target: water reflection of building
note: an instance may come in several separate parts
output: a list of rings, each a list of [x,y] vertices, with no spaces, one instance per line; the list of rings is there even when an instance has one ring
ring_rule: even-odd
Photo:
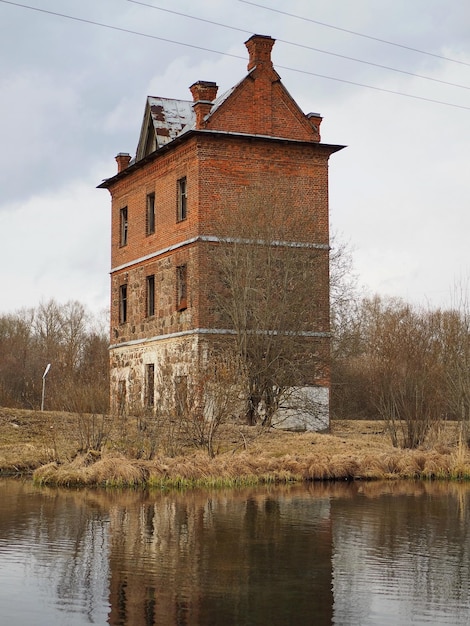
[[[382,484],[323,485],[224,492],[150,495],[143,492],[41,490],[20,481],[0,481],[0,579],[3,593],[0,603],[1,624],[38,623],[59,624],[108,623],[113,626],[136,626],[186,624],[264,624],[327,624],[434,623],[467,625],[470,606],[470,528],[467,522],[470,488],[465,484],[399,482]]]
[[[113,625],[149,626],[159,624],[316,624],[331,623],[332,608],[331,573],[331,535],[329,501],[323,497],[306,498],[302,489],[302,499],[280,494],[270,497],[269,492],[197,494],[186,494],[182,496],[143,498],[138,507],[116,508],[111,515],[110,569],[110,603],[112,607],[109,623]]]

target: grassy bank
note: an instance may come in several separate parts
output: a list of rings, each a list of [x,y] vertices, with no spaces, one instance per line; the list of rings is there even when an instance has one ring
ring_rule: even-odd
[[[332,421],[330,434],[281,432],[273,429],[266,430],[238,425],[224,426],[217,441],[217,455],[212,460],[203,450],[179,441],[172,455],[157,450],[153,460],[146,460],[143,454],[142,435],[137,422],[130,419],[115,424],[110,418],[99,422],[75,414],[54,413],[0,409],[0,475],[29,473],[37,483],[73,486],[98,485],[147,485],[159,487],[253,485],[266,483],[323,480],[419,478],[470,479],[470,455],[466,447],[459,443],[458,428],[455,423],[447,423],[437,432],[431,434],[425,446],[418,450],[402,450],[393,447],[382,422],[350,421]],[[99,451],[87,450],[85,444],[95,436],[98,429],[106,430],[106,441]]]

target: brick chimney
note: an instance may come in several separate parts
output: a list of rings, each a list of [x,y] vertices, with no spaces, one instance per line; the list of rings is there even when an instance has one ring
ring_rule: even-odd
[[[259,35],[256,34],[251,37],[245,43],[249,53],[249,60],[247,68],[249,72],[254,67],[264,65],[267,67],[272,67],[271,54],[271,50],[276,40],[269,36]]]
[[[117,162],[118,166],[118,173],[119,173],[128,167],[131,160],[131,156],[127,153],[118,153],[116,157],[115,158]]]
[[[196,116],[196,129],[204,128],[205,124],[204,117],[209,114],[217,95],[218,87],[215,82],[205,81],[198,81],[189,87],[193,97],[193,106]]]
[[[320,127],[323,117],[318,113],[311,112],[307,114],[307,117],[311,124],[316,136],[315,139],[318,141],[322,140],[321,139],[320,132]]]

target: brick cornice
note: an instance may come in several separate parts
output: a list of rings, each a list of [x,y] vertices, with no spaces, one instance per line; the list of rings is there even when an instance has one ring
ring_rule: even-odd
[[[171,333],[136,339],[110,345],[109,348],[111,350],[124,347],[129,347],[161,341],[182,337],[203,335],[236,335],[237,331],[230,329],[204,328],[196,328],[192,329]],[[301,332],[291,332],[290,335],[299,337],[312,338],[331,338],[331,332],[303,331]],[[277,331],[256,331],[260,333],[266,332],[264,333],[278,334]]]
[[[287,144],[309,146],[324,154],[330,155],[343,149],[344,145],[329,144],[312,141],[299,140],[283,137],[260,134],[251,134],[219,130],[199,129],[200,130],[192,129],[183,133],[172,141],[156,150],[115,175],[103,181],[96,187],[100,189],[108,189],[116,183],[126,177],[132,174],[154,160],[167,153],[178,146],[183,142],[196,135],[204,135],[218,137],[269,141]]]
[[[187,246],[192,245],[198,242],[221,243],[258,243],[262,244],[264,242],[254,242],[253,240],[213,236],[209,235],[200,235],[198,236],[184,240],[173,245],[162,248],[156,251],[115,267],[111,268],[110,272],[115,273],[156,258]],[[284,241],[273,241],[268,243],[270,245],[282,247],[315,249],[324,250],[329,250],[330,245],[306,242]]]

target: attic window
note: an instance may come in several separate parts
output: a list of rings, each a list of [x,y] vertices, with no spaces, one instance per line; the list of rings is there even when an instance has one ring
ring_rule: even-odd
[[[145,146],[144,155],[142,156],[146,156],[155,151],[157,147],[156,142],[155,129],[154,129],[152,121],[149,121]]]

